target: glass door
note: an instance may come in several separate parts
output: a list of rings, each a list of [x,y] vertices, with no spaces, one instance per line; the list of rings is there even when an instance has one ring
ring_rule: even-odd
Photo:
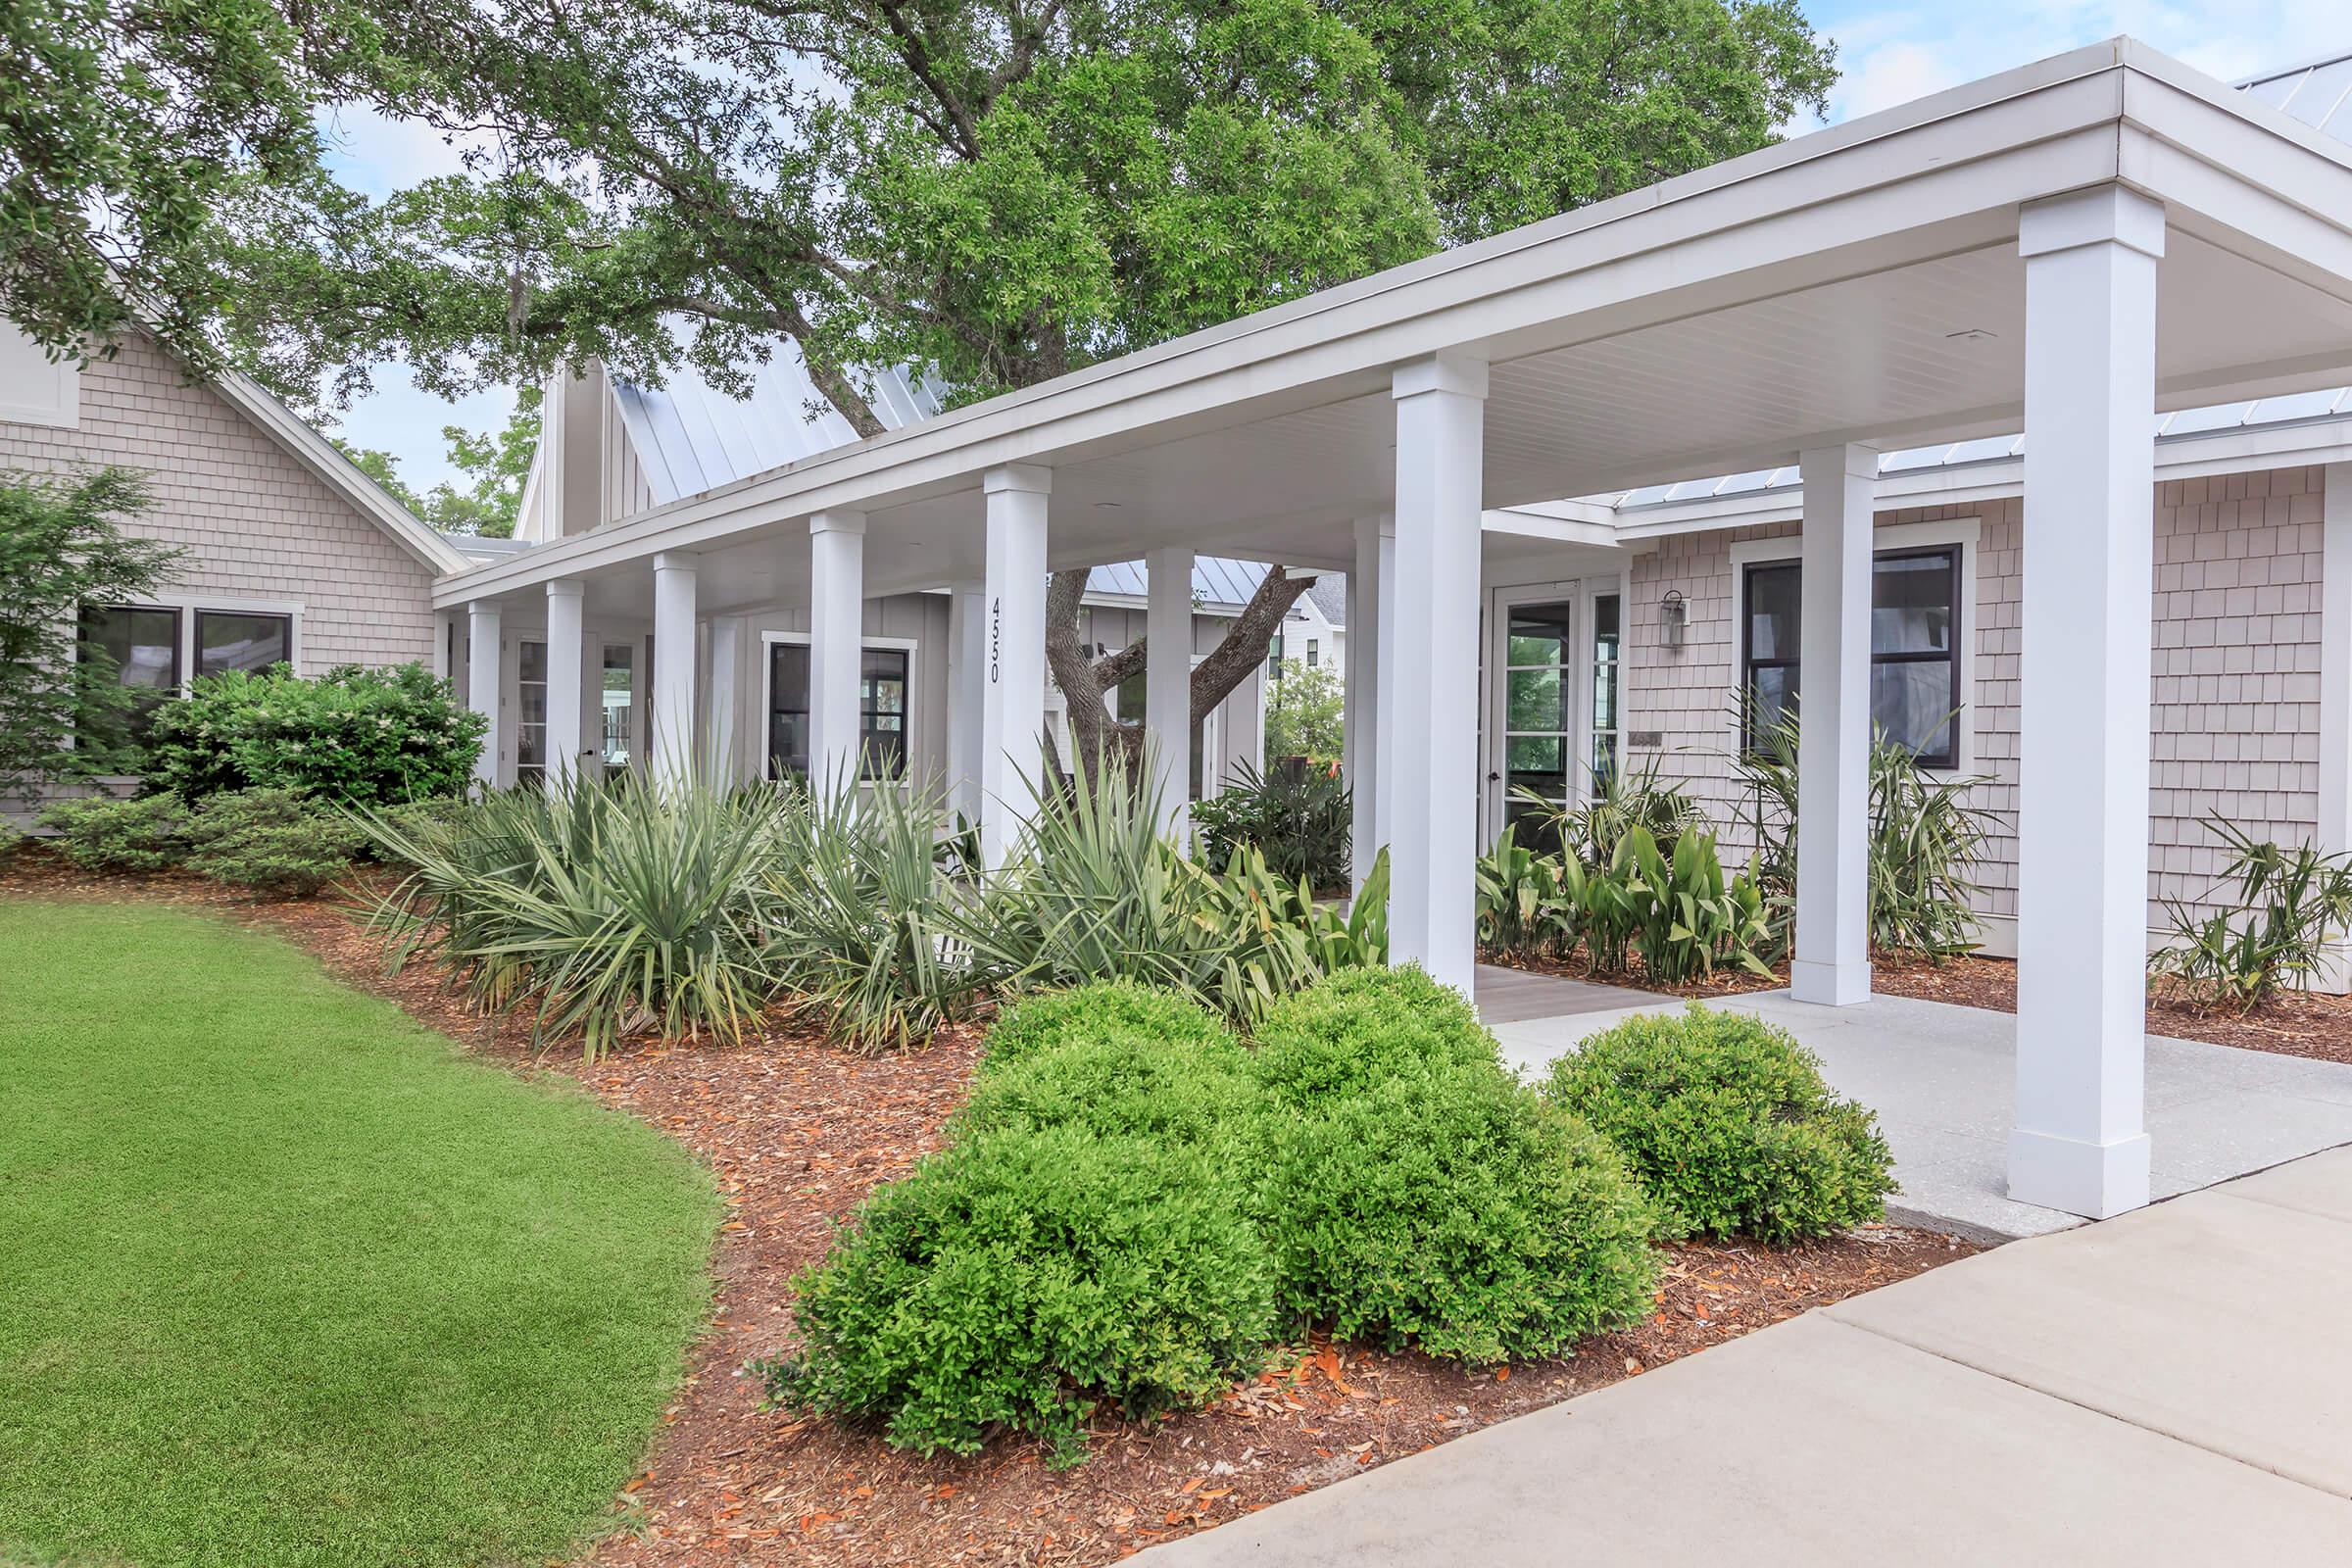
[[[537,786],[545,783],[548,728],[548,666],[546,642],[522,640],[518,645],[517,716],[515,729],[516,784]]]
[[[1500,825],[1519,824],[1518,842],[1534,847],[1535,819],[1568,803],[1575,781],[1572,774],[1579,752],[1574,712],[1572,603],[1564,600],[1508,606],[1503,648],[1501,710]],[[1532,792],[1544,805],[1533,804],[1522,792]]]
[[[602,762],[607,779],[623,774],[631,764],[635,746],[636,714],[633,644],[626,643],[603,645],[601,667],[601,741]]]

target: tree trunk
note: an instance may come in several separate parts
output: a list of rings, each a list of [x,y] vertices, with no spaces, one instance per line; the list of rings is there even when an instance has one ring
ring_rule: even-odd
[[[1113,718],[1104,706],[1104,695],[1147,665],[1148,638],[1098,658],[1091,656],[1080,636],[1089,569],[1055,572],[1049,588],[1046,611],[1047,663],[1067,707],[1073,745],[1072,765],[1092,780],[1105,752],[1112,749],[1125,763],[1129,778],[1140,783],[1145,728],[1141,722]],[[1249,602],[1209,656],[1190,673],[1188,730],[1195,731],[1264,662],[1272,640],[1297,601],[1317,580],[1312,576],[1291,576],[1284,567],[1271,567]]]

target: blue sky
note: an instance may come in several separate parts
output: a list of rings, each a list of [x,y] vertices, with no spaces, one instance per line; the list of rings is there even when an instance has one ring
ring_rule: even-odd
[[[1806,8],[1816,26],[1838,41],[1843,75],[1830,106],[1833,122],[1909,101],[1924,94],[2119,33],[2133,35],[2224,79],[2234,79],[2352,46],[2352,8],[2343,0],[2207,0],[2203,3],[2117,0],[2098,3],[2006,0],[1892,6],[1845,0],[1815,0]],[[441,427],[454,422],[480,429],[502,425],[513,403],[510,391],[482,394],[454,405],[418,389],[402,367],[378,367],[373,394],[354,405],[337,433],[395,455],[404,477],[420,490],[454,474],[447,463]],[[346,111],[328,126],[343,176],[360,188],[379,195],[395,183],[457,168],[457,154],[432,133],[363,112]]]

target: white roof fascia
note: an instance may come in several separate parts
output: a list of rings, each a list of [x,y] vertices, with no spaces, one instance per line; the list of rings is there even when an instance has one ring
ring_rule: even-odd
[[[213,378],[210,384],[233,407],[368,519],[439,575],[466,572],[476,564],[450,545],[366,474],[334,445],[253,379],[232,370]]]
[[[833,506],[884,510],[923,494],[970,487],[981,470],[1008,462],[1045,463],[1107,443],[1177,435],[1385,391],[1394,365],[1465,345],[1484,345],[1505,360],[1849,275],[1857,260],[1901,267],[1929,229],[1938,245],[2006,240],[2016,204],[2122,177],[2159,197],[2209,203],[2278,255],[2320,258],[2307,271],[2352,296],[2352,227],[2317,216],[2352,212],[2352,150],[2129,40],[2114,40],[1998,74],[1059,377],[648,512],[624,523],[476,571],[437,593],[443,606],[644,560],[659,550],[705,548]],[[2125,121],[2128,104],[2159,129],[2140,133]]]

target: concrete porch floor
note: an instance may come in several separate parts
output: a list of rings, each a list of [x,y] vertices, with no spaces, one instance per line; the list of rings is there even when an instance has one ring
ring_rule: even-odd
[[[1834,1088],[1875,1109],[1895,1155],[1901,1193],[1889,1205],[1890,1217],[1992,1241],[2043,1234],[2082,1223],[2074,1215],[2011,1201],[2006,1195],[2006,1155],[2013,1102],[2014,1018],[2006,1013],[1901,998],[1880,998],[1843,1010],[1799,1004],[1778,991],[1725,999],[1708,1005],[1755,1013],[1788,1030],[1819,1056]],[[2146,1062],[2146,1124],[2153,1142],[2153,1187],[2157,1198],[2173,1197],[2352,1142],[2352,1066],[2150,1035]],[[1511,1064],[1530,1078],[1588,1037],[1632,1014],[1678,1011],[1684,1004],[1644,994],[1501,970],[1480,970],[1479,1001]]]

